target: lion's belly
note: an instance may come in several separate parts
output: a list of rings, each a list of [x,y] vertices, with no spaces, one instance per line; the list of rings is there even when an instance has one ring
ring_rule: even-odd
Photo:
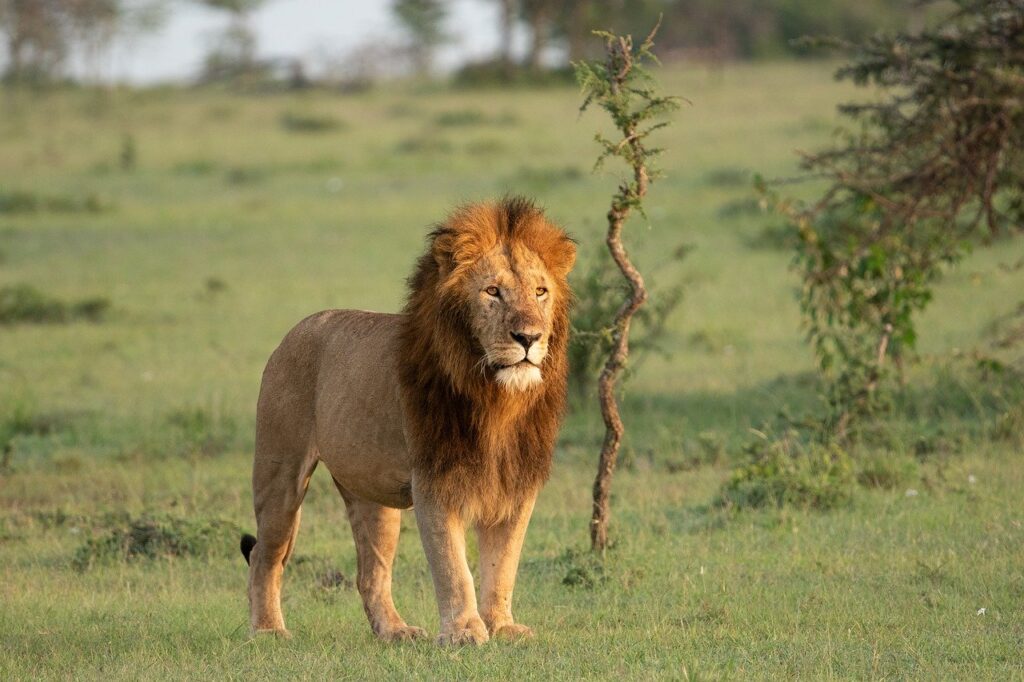
[[[411,473],[404,438],[400,429],[388,429],[379,421],[368,423],[349,412],[341,411],[322,428],[318,425],[317,449],[321,460],[334,478],[349,494],[390,507],[407,508],[412,506],[410,483]]]
[[[338,483],[350,494],[391,507],[407,508],[412,505],[410,486],[411,476],[410,461],[405,440],[393,351],[398,316],[345,310],[349,318],[325,347],[317,389],[315,444],[321,460]]]

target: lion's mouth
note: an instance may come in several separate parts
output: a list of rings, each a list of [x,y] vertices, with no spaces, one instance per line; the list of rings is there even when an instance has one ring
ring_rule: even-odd
[[[510,364],[498,364],[494,365],[494,369],[499,370],[509,369],[517,367],[522,367],[531,366],[535,367],[538,366],[527,358],[525,356],[523,359],[517,362]]]

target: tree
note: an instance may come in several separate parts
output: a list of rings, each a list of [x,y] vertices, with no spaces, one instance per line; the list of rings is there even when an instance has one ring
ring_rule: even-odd
[[[605,60],[601,62],[581,62],[575,65],[577,78],[585,94],[581,112],[596,103],[609,114],[621,139],[614,141],[597,134],[596,139],[603,149],[598,159],[598,167],[609,157],[620,157],[630,169],[633,178],[623,181],[613,198],[607,216],[608,228],[606,242],[611,256],[629,285],[629,294],[620,304],[610,327],[612,346],[598,381],[599,400],[606,430],[593,491],[593,511],[591,525],[591,543],[594,550],[603,552],[608,544],[608,526],[610,515],[610,488],[624,429],[615,396],[616,381],[626,366],[629,358],[629,335],[632,318],[648,298],[643,278],[631,261],[622,242],[623,226],[634,210],[643,211],[642,203],[650,182],[656,175],[650,165],[651,160],[660,150],[647,147],[646,140],[653,131],[665,126],[666,122],[649,124],[651,120],[677,108],[677,98],[659,96],[643,63],[656,60],[651,50],[657,26],[636,48],[630,36],[617,36],[608,32],[599,33],[605,40]]]
[[[444,24],[447,14],[447,8],[443,0],[394,0],[392,11],[411,40],[410,52],[415,72],[421,76],[429,75],[433,65],[434,53],[438,47],[450,39],[444,29]]]
[[[195,0],[201,4],[210,8],[226,12],[230,18],[229,23],[219,37],[217,42],[205,58],[202,79],[206,81],[234,81],[251,77],[257,70],[257,37],[250,24],[252,13],[264,4],[265,0]]]
[[[499,61],[506,70],[511,70],[513,66],[512,47],[513,31],[518,9],[518,0],[498,0],[499,8],[498,16],[499,22]]]
[[[163,0],[0,0],[0,27],[7,36],[8,61],[6,79],[12,82],[29,83],[45,83],[61,79],[73,54],[84,62],[86,75],[95,82],[102,80],[102,62],[119,37],[154,29],[162,19]]]
[[[803,281],[801,303],[809,335],[829,383],[830,426],[835,436],[845,437],[853,423],[885,406],[892,360],[913,349],[917,338],[916,316],[931,301],[933,284],[973,246],[1024,230],[1024,0],[956,0],[952,9],[934,28],[911,34],[878,35],[860,43],[828,41],[851,53],[851,61],[837,72],[838,78],[881,88],[881,99],[842,105],[839,111],[855,124],[838,147],[804,156],[805,169],[828,182],[826,191],[811,205],[775,197],[781,210],[792,219],[800,236],[796,264]]]
[[[38,83],[52,80],[59,76],[68,54],[69,48],[66,32],[65,5],[61,0],[0,0],[0,24],[7,36],[8,64],[5,79],[15,83]]]

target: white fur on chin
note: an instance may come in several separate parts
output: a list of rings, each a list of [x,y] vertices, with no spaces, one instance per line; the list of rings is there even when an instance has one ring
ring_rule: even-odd
[[[521,364],[510,367],[499,369],[495,374],[495,379],[503,388],[513,391],[523,391],[542,382],[542,375],[539,367],[531,364]]]

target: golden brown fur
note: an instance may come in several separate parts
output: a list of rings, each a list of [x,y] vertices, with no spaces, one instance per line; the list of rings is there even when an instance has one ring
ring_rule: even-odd
[[[435,583],[444,643],[479,643],[491,636],[525,636],[529,629],[512,621],[511,596],[521,545],[536,494],[547,477],[565,398],[569,292],[566,279],[575,257],[574,244],[527,200],[509,198],[499,203],[464,206],[435,229],[410,281],[410,294],[402,315],[327,310],[305,319],[289,333],[268,362],[260,392],[253,485],[259,539],[243,540],[243,552],[251,562],[249,595],[253,630],[286,633],[280,607],[281,572],[294,546],[302,500],[315,466],[325,464],[345,501],[356,542],[359,567],[358,585],[373,631],[385,639],[406,639],[424,634],[401,619],[390,598],[391,569],[400,525],[398,510],[415,504],[419,529]],[[478,610],[472,577],[465,559],[465,524],[477,525],[481,551],[481,606]]]

